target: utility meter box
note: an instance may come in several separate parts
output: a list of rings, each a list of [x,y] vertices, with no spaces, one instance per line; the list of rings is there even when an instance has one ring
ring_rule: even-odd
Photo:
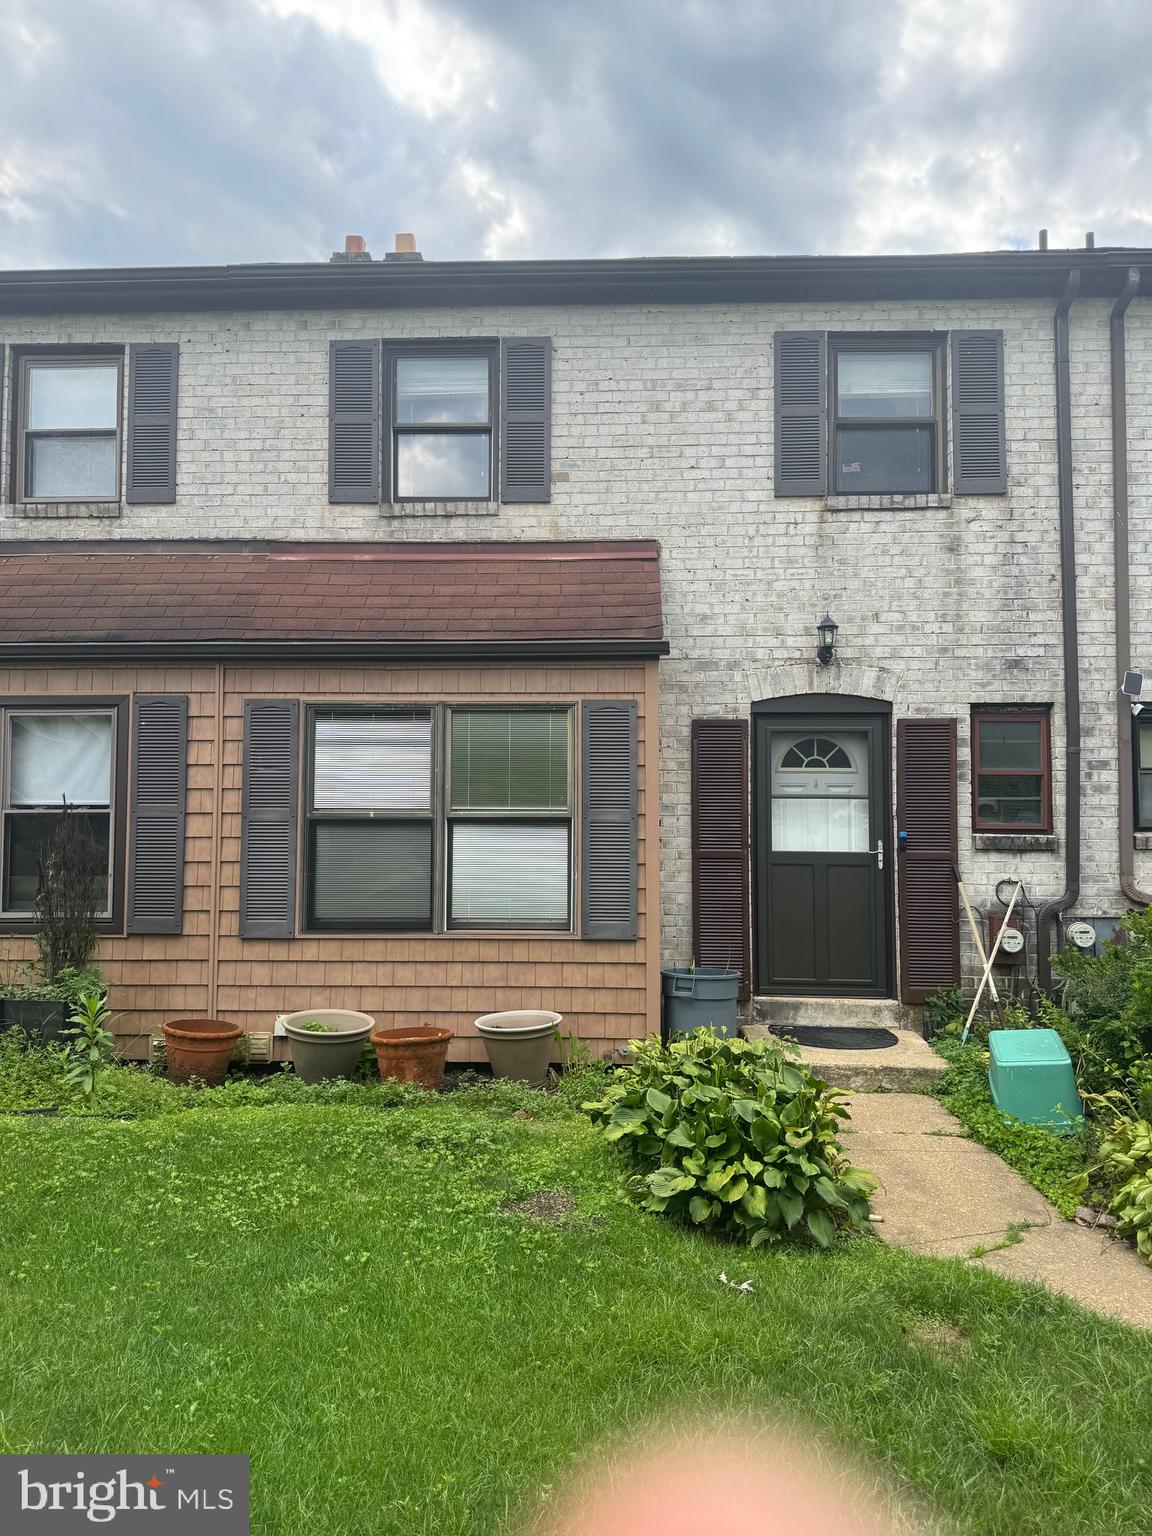
[[[1025,936],[1021,925],[1014,914],[1009,920],[996,955],[995,965],[1019,965],[1023,959],[1025,951]],[[1003,913],[990,913],[987,920],[987,929],[986,952],[990,954],[1003,923]]]
[[[1041,1125],[1058,1132],[1069,1133],[1075,1130],[1082,1115],[1082,1107],[1069,1054],[1057,1032],[1051,1029],[1023,1029],[1019,1030],[992,1030],[989,1035],[989,1084],[994,1103],[1000,1111],[1031,1124]]]

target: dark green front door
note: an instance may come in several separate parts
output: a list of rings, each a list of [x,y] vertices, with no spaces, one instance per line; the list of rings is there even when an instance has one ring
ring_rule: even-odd
[[[757,991],[766,994],[878,997],[890,995],[888,916],[892,851],[888,823],[888,722],[884,716],[857,714],[758,715],[755,735]]]

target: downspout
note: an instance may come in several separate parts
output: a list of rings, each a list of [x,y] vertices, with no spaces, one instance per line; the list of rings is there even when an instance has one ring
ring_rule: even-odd
[[[1075,539],[1072,472],[1071,399],[1069,356],[1069,311],[1078,294],[1081,280],[1080,269],[1071,269],[1053,316],[1056,405],[1058,492],[1065,729],[1065,889],[1059,897],[1042,905],[1037,914],[1037,970],[1039,984],[1046,990],[1051,988],[1051,930],[1053,918],[1071,908],[1079,898],[1081,851],[1081,739]]]
[[[1126,385],[1125,313],[1140,287],[1140,270],[1130,266],[1124,284],[1112,308],[1109,321],[1112,454],[1115,629],[1116,681],[1131,667],[1131,633]],[[1141,906],[1152,904],[1152,895],[1136,885],[1134,869],[1134,806],[1132,712],[1130,701],[1122,694],[1117,695],[1119,870],[1120,891],[1129,902]]]

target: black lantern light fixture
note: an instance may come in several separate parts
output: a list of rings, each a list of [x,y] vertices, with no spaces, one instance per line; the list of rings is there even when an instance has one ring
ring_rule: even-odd
[[[833,659],[838,626],[827,612],[817,625],[817,630],[820,642],[817,648],[816,655],[819,664],[823,666],[829,665]]]

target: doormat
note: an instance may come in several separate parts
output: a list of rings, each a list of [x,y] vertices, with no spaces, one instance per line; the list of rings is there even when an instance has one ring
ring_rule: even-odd
[[[771,1025],[770,1032],[774,1035],[802,1046],[841,1050],[877,1050],[895,1046],[899,1043],[896,1034],[886,1028],[846,1027],[835,1026]]]

